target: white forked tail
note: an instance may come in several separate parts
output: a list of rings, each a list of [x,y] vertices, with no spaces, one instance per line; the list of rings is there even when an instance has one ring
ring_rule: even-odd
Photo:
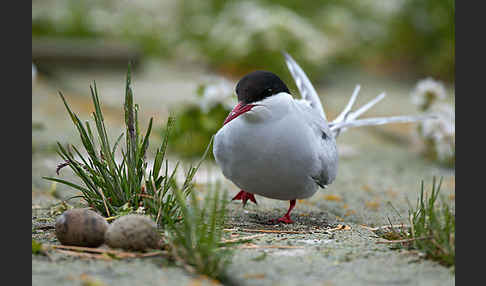
[[[333,121],[328,124],[335,137],[336,137],[342,132],[346,131],[347,128],[354,127],[386,124],[391,123],[400,123],[420,121],[428,119],[437,118],[433,115],[401,116],[397,116],[377,118],[356,119],[384,98],[386,94],[382,93],[366,104],[354,112],[350,111],[357,98],[360,89],[360,85],[357,85],[348,103],[344,109]],[[285,58],[287,66],[298,88],[302,98],[310,103],[311,107],[319,111],[323,118],[327,120],[322,104],[315,89],[303,70],[287,52],[282,52]]]
[[[385,97],[387,93],[382,93],[354,112],[351,112],[352,106],[355,102],[360,89],[360,85],[357,85],[350,100],[344,109],[333,121],[328,124],[335,137],[336,137],[342,132],[346,131],[347,128],[354,127],[386,124],[391,123],[400,123],[413,122],[436,118],[434,115],[401,116],[382,117],[376,118],[356,119]]]

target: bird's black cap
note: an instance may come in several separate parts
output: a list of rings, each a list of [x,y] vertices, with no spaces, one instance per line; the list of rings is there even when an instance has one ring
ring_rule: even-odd
[[[265,71],[255,71],[246,75],[237,83],[236,88],[236,92],[238,101],[247,104],[256,102],[273,95],[281,92],[285,92],[290,94],[289,90],[285,84],[278,76],[271,72]]]

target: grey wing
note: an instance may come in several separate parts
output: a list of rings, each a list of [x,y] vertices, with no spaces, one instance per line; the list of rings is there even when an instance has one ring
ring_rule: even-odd
[[[303,70],[295,61],[290,55],[285,52],[283,52],[286,62],[288,68],[294,80],[302,98],[309,103],[312,108],[317,110],[320,115],[326,120],[326,116],[322,106],[322,104],[315,89]]]
[[[321,136],[318,147],[317,151],[317,155],[318,161],[316,173],[312,175],[313,180],[320,186],[324,188],[328,186],[327,185],[332,183],[336,177],[337,173],[338,165],[338,153],[335,139],[333,135],[326,136],[326,131],[329,135],[331,132],[329,129],[325,130],[322,127],[319,131]]]
[[[322,137],[320,143],[321,143],[318,151],[319,169],[317,173],[313,177],[314,181],[320,186],[324,188],[328,186],[327,185],[332,183],[336,177],[337,173],[338,165],[338,152],[334,136],[330,136]]]
[[[318,185],[324,188],[329,184],[333,182],[337,174],[338,160],[338,153],[335,139],[327,121],[319,115],[318,111],[317,111],[301,101],[296,101],[296,105],[300,111],[300,115],[311,128],[313,130],[316,140],[311,143],[317,155],[317,163],[312,174],[308,174],[316,183]]]

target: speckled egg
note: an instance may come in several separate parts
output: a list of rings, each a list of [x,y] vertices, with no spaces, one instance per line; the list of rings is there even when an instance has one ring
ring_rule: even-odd
[[[98,247],[104,243],[104,237],[109,225],[103,217],[92,210],[86,209],[72,209],[65,212],[57,218],[55,226],[56,230],[56,236],[61,243],[65,245],[81,246],[86,247]]]
[[[121,248],[127,250],[143,251],[147,249],[156,249],[160,244],[160,236],[157,230],[157,226],[149,217],[141,215],[126,215],[118,219],[111,224],[105,234],[105,241],[107,245],[113,248]]]

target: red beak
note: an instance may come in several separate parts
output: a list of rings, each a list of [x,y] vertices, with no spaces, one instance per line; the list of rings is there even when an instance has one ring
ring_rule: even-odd
[[[240,115],[252,109],[255,105],[251,104],[245,104],[241,102],[239,102],[233,109],[229,114],[225,120],[223,124],[224,125],[226,124]]]

